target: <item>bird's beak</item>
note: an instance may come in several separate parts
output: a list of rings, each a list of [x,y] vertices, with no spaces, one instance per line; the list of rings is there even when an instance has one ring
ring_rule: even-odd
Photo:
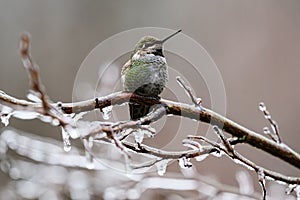
[[[164,39],[159,42],[163,43],[167,41],[167,40],[171,38],[183,30],[179,30],[174,33],[170,35]]]

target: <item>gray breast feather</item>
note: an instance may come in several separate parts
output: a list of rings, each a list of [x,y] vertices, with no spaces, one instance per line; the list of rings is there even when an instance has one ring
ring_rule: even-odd
[[[140,66],[136,66],[133,68],[131,68],[123,79],[123,85],[125,90],[135,92],[141,95],[148,96],[157,96],[161,93],[164,88],[166,84],[168,79],[167,66],[165,58],[158,56],[153,56],[150,55],[146,56],[142,56],[138,59],[145,64]]]

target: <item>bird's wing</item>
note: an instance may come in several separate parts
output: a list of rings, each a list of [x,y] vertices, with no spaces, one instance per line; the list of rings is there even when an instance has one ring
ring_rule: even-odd
[[[128,60],[123,66],[121,72],[121,76],[125,75],[126,71],[131,67],[132,63],[132,59]]]

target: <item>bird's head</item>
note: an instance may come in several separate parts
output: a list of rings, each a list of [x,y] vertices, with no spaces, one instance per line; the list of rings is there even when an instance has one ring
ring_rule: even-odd
[[[143,51],[141,52],[158,55],[164,56],[163,55],[162,51],[164,42],[166,42],[166,41],[180,32],[182,31],[180,30],[179,30],[162,40],[156,38],[151,36],[146,36],[140,39],[140,40],[136,45],[134,51],[132,55],[133,55],[139,51]]]

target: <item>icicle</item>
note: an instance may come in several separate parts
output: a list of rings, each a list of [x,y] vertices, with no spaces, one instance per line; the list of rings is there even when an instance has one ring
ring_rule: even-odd
[[[93,146],[93,138],[91,137],[89,137],[88,141],[87,139],[83,139],[83,141],[85,148],[85,155],[87,162],[86,168],[87,167],[89,169],[94,169],[95,165],[94,167],[94,158],[90,151],[91,151],[91,149]]]
[[[102,109],[103,117],[104,120],[109,120],[109,119],[111,116],[112,106],[108,106]]]
[[[69,132],[68,134],[64,129],[63,127],[62,129],[62,137],[63,141],[64,151],[69,152],[71,149],[71,145]]]
[[[13,113],[9,113],[7,114],[3,114],[0,116],[1,120],[2,123],[6,126],[10,125],[9,124],[9,120],[12,114]]]
[[[166,170],[169,160],[164,160],[166,159],[162,160],[156,163],[155,164],[157,168],[157,172],[159,176],[163,176],[165,174]]]
[[[297,200],[300,200],[300,186],[298,185],[295,189]]]
[[[88,151],[86,149],[85,154],[85,155],[87,162],[86,168],[87,167],[89,169],[94,169],[95,168],[93,155]]]
[[[132,174],[132,170],[133,170],[130,164],[131,163],[127,150],[125,149],[123,153],[124,158],[125,162],[125,172],[128,174]]]
[[[70,125],[67,125],[64,130],[65,130],[65,133],[66,131],[68,135],[73,139],[77,139],[80,135],[79,131],[77,127],[74,127]]]
[[[13,113],[13,109],[9,107],[2,105],[0,105],[0,114],[1,122],[6,126],[8,126],[10,117],[11,117]]]
[[[241,194],[252,194],[254,190],[253,186],[253,182],[249,173],[247,173],[249,172],[244,170],[242,171],[238,171],[235,176],[239,186],[239,190]]]
[[[134,132],[135,141],[138,143],[142,143],[144,138],[144,131],[142,130],[138,130]]]
[[[184,157],[183,157],[178,160],[179,162],[179,166],[182,168],[188,168],[192,167],[192,163],[188,161],[191,159]]]

